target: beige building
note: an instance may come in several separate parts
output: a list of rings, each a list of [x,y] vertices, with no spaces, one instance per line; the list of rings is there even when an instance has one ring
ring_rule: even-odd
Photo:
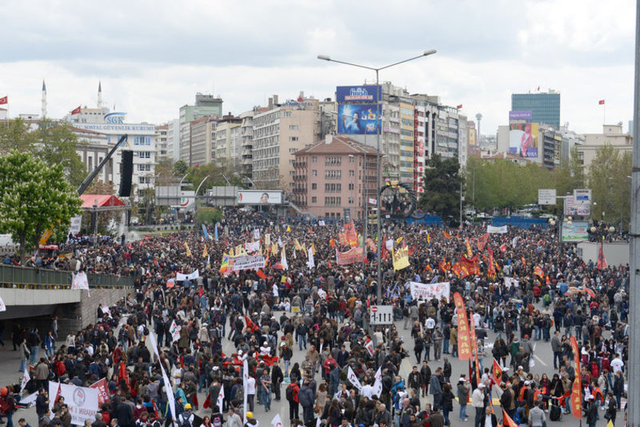
[[[242,151],[242,119],[229,115],[222,118],[217,124],[215,132],[215,138],[212,142],[212,152],[211,157],[216,164],[220,166],[224,166],[235,169],[241,165],[242,161],[241,153]]]
[[[212,143],[215,139],[216,129],[218,119],[214,116],[206,116],[189,122],[190,130],[188,149],[191,155],[189,164],[194,166],[207,164],[212,161]]]
[[[275,94],[269,101],[268,108],[256,110],[253,118],[252,153],[252,178],[257,188],[268,189],[283,189],[286,193],[291,193],[293,186],[294,166],[294,155],[296,151],[316,141],[320,131],[320,113],[318,100],[299,97],[296,101],[290,100],[282,104],[278,104],[278,98]]]
[[[597,150],[601,147],[607,145],[611,145],[622,154],[626,152],[632,153],[633,145],[632,135],[623,132],[621,123],[614,125],[603,125],[603,133],[599,134],[584,134],[584,143],[581,145],[576,145],[579,158],[584,167],[585,174],[589,173],[589,168],[596,156]]]
[[[161,125],[157,125],[155,134],[156,138],[157,159],[158,161],[167,159],[171,158],[172,154],[171,150],[172,148],[169,143],[168,134],[168,124]]]

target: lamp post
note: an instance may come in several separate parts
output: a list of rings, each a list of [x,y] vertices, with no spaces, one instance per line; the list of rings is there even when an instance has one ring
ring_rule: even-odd
[[[434,49],[425,51],[420,55],[403,60],[380,67],[374,67],[343,61],[334,59],[325,55],[318,55],[317,59],[322,60],[374,71],[376,75],[376,90],[377,94],[376,109],[376,116],[380,123],[377,127],[376,139],[377,153],[377,186],[380,186],[381,174],[380,147],[381,125],[382,121],[381,116],[382,91],[379,84],[379,71],[401,64],[427,56],[435,54],[437,51]],[[381,201],[379,191],[376,195],[377,221],[377,302],[379,305],[382,301],[382,282],[381,259],[381,244],[382,240],[381,229]]]

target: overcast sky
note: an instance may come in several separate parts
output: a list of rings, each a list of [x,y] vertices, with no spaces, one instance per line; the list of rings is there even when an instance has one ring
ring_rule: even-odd
[[[40,112],[41,79],[46,79],[50,117],[60,117],[79,105],[96,106],[98,80],[102,81],[105,104],[128,113],[128,120],[161,123],[178,117],[179,106],[193,103],[195,92],[213,93],[222,97],[224,111],[238,114],[257,105],[265,105],[270,94],[278,94],[281,100],[297,97],[300,91],[318,98],[334,97],[335,85],[358,84],[376,79],[373,72],[321,61],[315,58],[320,53],[347,61],[380,66],[419,54],[426,49],[438,49],[437,54],[381,72],[381,79],[406,88],[412,93],[437,94],[446,105],[463,105],[462,112],[470,118],[483,113],[482,134],[491,134],[508,121],[510,94],[551,89],[561,91],[561,120],[578,132],[600,132],[604,113],[597,100],[606,99],[606,122],[611,123],[632,120],[635,2],[628,0],[562,0],[544,1],[494,0],[472,1],[444,0],[348,1],[260,0],[242,1],[186,0],[110,1],[106,2],[61,0],[0,1],[4,39],[0,48],[0,97],[8,94],[10,115]]]

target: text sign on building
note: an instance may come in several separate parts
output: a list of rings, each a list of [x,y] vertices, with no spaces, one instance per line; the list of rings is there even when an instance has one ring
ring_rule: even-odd
[[[509,114],[509,120],[532,120],[532,111],[528,110],[516,110],[514,111],[510,111]]]
[[[538,205],[555,205],[556,203],[556,189],[539,189],[538,192]]]
[[[372,85],[363,85],[361,86],[338,86],[336,89],[336,101],[339,103],[345,103],[354,102],[358,103],[365,102],[378,102],[379,98],[378,94],[379,92],[379,87]]]
[[[574,200],[578,203],[589,203],[591,200],[591,189],[574,189]]]
[[[393,323],[393,306],[389,305],[372,305],[370,308],[370,325],[387,325]]]

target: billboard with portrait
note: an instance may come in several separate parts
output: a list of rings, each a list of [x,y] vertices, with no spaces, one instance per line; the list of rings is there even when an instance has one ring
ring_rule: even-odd
[[[359,103],[370,102],[374,103],[378,101],[379,97],[377,96],[379,91],[375,85],[361,85],[359,86],[338,86],[336,89],[336,101],[339,103]]]
[[[509,153],[526,158],[538,158],[538,123],[510,123],[509,142]]]
[[[282,191],[264,190],[243,190],[237,192],[237,200],[238,204],[260,205],[281,204],[282,202]]]
[[[571,242],[588,241],[589,237],[588,234],[588,229],[589,225],[588,221],[563,221],[561,229],[561,242]]]
[[[338,107],[338,134],[356,135],[361,134],[377,134],[380,121],[377,115],[377,105],[373,104],[340,104]]]

